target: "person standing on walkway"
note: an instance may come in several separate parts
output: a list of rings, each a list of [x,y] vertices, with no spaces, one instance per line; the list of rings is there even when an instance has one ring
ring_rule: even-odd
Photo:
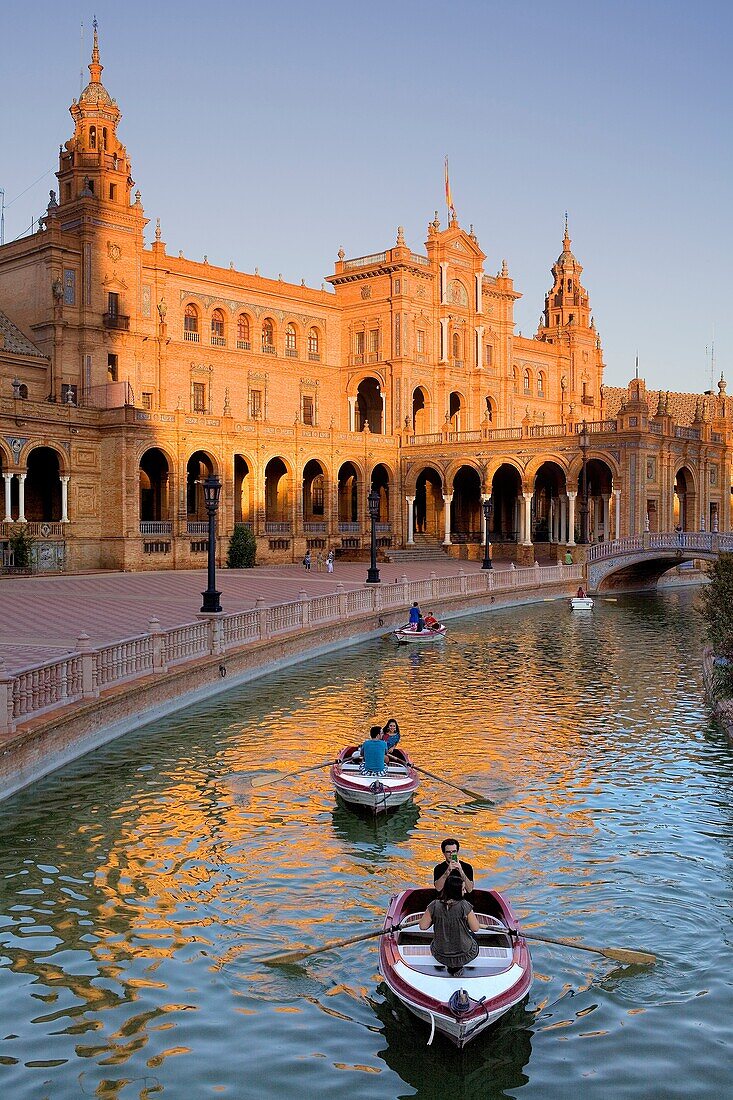
[[[316,562],[316,567],[318,572],[323,571],[324,562],[323,555],[322,551],[319,549],[317,553]]]
[[[331,549],[328,554],[326,560],[326,566],[328,574],[333,574],[334,570],[334,551],[335,550]]]
[[[306,550],[306,552],[303,561],[303,565],[306,571],[310,571],[311,567],[311,557],[310,550]]]

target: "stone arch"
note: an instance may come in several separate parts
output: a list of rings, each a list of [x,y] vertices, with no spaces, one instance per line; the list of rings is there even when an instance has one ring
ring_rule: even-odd
[[[518,465],[510,460],[504,460],[499,463],[491,476],[490,491],[492,502],[492,510],[489,535],[492,542],[516,542],[520,540],[520,531],[522,520],[522,492],[523,484],[522,473]]]
[[[7,472],[11,466],[15,466],[15,459],[13,453],[4,440],[0,438],[0,470]]]
[[[319,459],[311,458],[304,464],[302,476],[302,511],[304,523],[325,523],[328,512],[328,488],[329,482],[327,468]]]
[[[466,462],[460,465],[451,480],[451,537],[460,542],[481,542],[481,499],[482,481],[481,474],[474,464]]]
[[[349,524],[358,522],[359,508],[359,488],[361,476],[361,470],[353,461],[348,460],[339,467],[337,479],[338,507],[338,524]]]
[[[413,389],[412,398],[412,429],[415,434],[428,434],[430,431],[431,419],[431,401],[428,390],[423,385],[419,385]]]
[[[586,461],[587,501],[585,501],[583,491],[583,459],[577,456],[573,460],[567,479],[569,488],[577,492],[576,505],[577,540],[583,539],[583,516],[587,513],[587,536],[589,543],[610,538],[610,506],[614,482],[618,482],[617,465],[604,454],[589,454]]]
[[[672,521],[674,527],[680,526],[684,530],[697,530],[698,525],[697,490],[696,478],[692,469],[687,463],[683,463],[675,470],[672,505],[673,509]]]
[[[25,499],[24,515],[29,522],[59,522],[62,517],[61,473],[62,469],[59,452],[53,447],[46,445],[35,445],[27,454],[26,464]]]
[[[465,429],[463,423],[466,413],[466,402],[464,396],[460,391],[454,390],[449,394],[448,411],[447,409],[450,431],[457,432]]]
[[[156,446],[147,448],[140,457],[138,465],[139,475],[139,521],[144,522],[164,522],[170,520],[170,479],[171,465],[164,451]]]
[[[390,487],[392,479],[392,475],[385,463],[378,463],[372,468],[370,479],[370,492],[376,490],[380,496],[380,506],[378,523],[390,523]]]
[[[227,320],[224,309],[217,307],[212,310],[210,317],[210,341],[212,345],[221,346],[225,346],[227,341]]]
[[[415,496],[414,510],[415,514],[415,531],[419,534],[424,534],[435,537],[441,537],[444,532],[444,503],[443,499],[444,487],[443,477],[435,467],[429,464],[425,464],[416,475],[411,476],[414,486],[413,493],[408,494]]]
[[[532,541],[553,543],[563,541],[559,529],[561,510],[560,500],[567,494],[566,472],[561,462],[552,459],[542,458],[530,482],[533,491],[532,512]]]
[[[362,378],[356,389],[354,430],[363,431],[367,423],[372,434],[383,434],[383,390],[379,380],[371,374]]]
[[[248,312],[243,310],[238,313],[236,324],[236,345],[239,350],[251,350],[252,328],[253,322],[251,317]]]
[[[209,476],[218,472],[216,463],[213,457],[205,451],[197,450],[189,457],[186,467],[186,492],[187,520],[191,522],[202,522],[208,519],[208,515],[205,505],[202,481]]]
[[[251,523],[254,516],[254,487],[253,464],[247,457],[239,453],[235,453],[233,457],[234,515],[234,523]]]
[[[278,455],[270,458],[265,465],[264,474],[265,524],[290,524],[292,512],[292,472],[286,460]]]
[[[270,315],[266,315],[263,319],[261,325],[261,347],[264,354],[275,354],[277,335],[277,327],[275,321]]]
[[[491,427],[496,426],[498,409],[498,403],[495,397],[491,393],[484,396],[482,412],[482,419]]]
[[[60,475],[63,476],[70,474],[69,465],[69,457],[62,445],[52,440],[46,439],[37,439],[29,441],[19,453],[18,462],[18,467],[22,470],[23,467],[28,467],[29,459],[32,452],[39,448],[43,448],[53,451],[58,461]]]
[[[285,324],[285,353],[286,357],[293,358],[299,357],[301,346],[301,331],[300,327],[294,319],[288,318]]]

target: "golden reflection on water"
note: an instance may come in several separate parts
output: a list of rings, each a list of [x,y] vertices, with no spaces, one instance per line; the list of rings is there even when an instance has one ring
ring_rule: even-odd
[[[410,1052],[423,1033],[377,992],[375,943],[315,958],[297,971],[264,970],[257,959],[300,943],[313,945],[378,927],[391,894],[409,884],[429,884],[442,837],[456,835],[479,883],[504,889],[528,927],[622,944],[635,906],[647,912],[639,948],[671,943],[665,913],[679,904],[679,878],[700,872],[699,853],[689,829],[680,825],[693,783],[707,799],[701,709],[686,661],[690,646],[689,612],[679,603],[641,607],[605,606],[583,621],[550,604],[454,622],[444,648],[413,654],[380,641],[313,662],[245,687],[110,746],[38,787],[37,806],[14,800],[16,824],[6,815],[1,914],[5,914],[3,972],[19,976],[8,988],[7,1008],[18,1020],[19,1041],[0,1051],[0,1087],[6,1049],[24,1088],[23,1068],[40,1056],[77,1069],[83,1061],[101,1095],[138,1095],[133,1086],[116,1085],[106,1066],[122,1066],[129,1081],[149,1075],[175,1100],[183,1088],[233,1086],[246,1042],[227,1046],[217,1021],[241,1029],[278,1068],[249,1095],[283,1095],[302,1072],[312,1093],[331,1088],[334,1069],[349,1082],[348,1096],[391,1096],[417,1073]],[[615,1002],[629,996],[629,979],[586,955],[535,948],[536,976],[530,1004],[481,1053],[468,1057],[460,1083],[465,1095],[486,1096],[486,1079],[519,1088],[532,1048],[529,1031],[580,1035],[582,1017],[594,1013],[594,1041],[616,1042]],[[496,805],[474,802],[424,776],[414,804],[377,823],[335,804],[326,768],[265,787],[252,787],[250,778],[328,762],[345,743],[363,740],[372,722],[398,718],[404,746],[420,766],[487,795]],[[431,1054],[422,1068],[449,1093],[458,1078]],[[632,996],[655,998],[656,986],[640,974]],[[381,1081],[363,1093],[350,1076]],[[618,1074],[616,1049],[604,1055]],[[510,1067],[502,1078],[495,1060]]]

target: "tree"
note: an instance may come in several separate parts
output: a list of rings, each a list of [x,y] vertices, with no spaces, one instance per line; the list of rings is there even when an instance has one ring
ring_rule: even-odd
[[[709,641],[716,657],[716,678],[722,694],[733,695],[733,553],[721,553],[709,573],[710,582],[701,593],[699,610],[707,626]]]
[[[14,567],[17,569],[28,569],[32,566],[33,560],[33,553],[34,539],[28,534],[26,525],[20,525],[16,533],[11,538],[9,544]]]
[[[256,563],[256,538],[250,527],[239,522],[234,528],[229,544],[226,562],[227,568],[253,568]]]

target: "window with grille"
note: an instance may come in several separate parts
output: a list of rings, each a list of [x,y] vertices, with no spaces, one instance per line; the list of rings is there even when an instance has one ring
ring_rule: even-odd
[[[309,359],[314,360],[320,360],[319,339],[319,335],[316,328],[310,328],[308,335],[308,349]]]
[[[262,342],[263,350],[270,352],[270,353],[274,351],[274,329],[273,322],[267,318],[263,323],[262,328]]]
[[[258,389],[250,389],[249,394],[249,414],[251,418],[256,419],[260,418],[262,414],[262,391]]]
[[[362,356],[363,358],[365,347],[365,334],[363,331],[355,333],[355,352],[357,356]]]
[[[142,396],[142,408],[145,410],[152,410],[152,402],[153,396],[152,392],[143,391]]]
[[[372,329],[369,333],[369,353],[377,354],[379,350],[379,329]]]
[[[188,340],[198,341],[198,312],[194,306],[190,304],[186,306],[184,314],[184,338]]]
[[[211,319],[211,343],[217,346],[223,346],[225,343],[225,326],[224,315],[222,311],[218,309],[213,311]]]
[[[250,350],[250,326],[248,317],[243,313],[238,317],[237,326],[237,348],[245,350]]]
[[[206,387],[205,383],[192,383],[192,401],[193,411],[197,413],[204,413],[206,410]]]
[[[417,330],[417,353],[424,353],[425,349],[425,334],[424,330]]]
[[[294,325],[290,324],[286,327],[285,344],[286,355],[290,357],[295,357],[297,353],[297,340],[296,331]]]
[[[531,392],[531,384],[530,373],[528,369],[525,369],[523,375],[523,386],[524,394],[528,396]]]
[[[304,425],[314,425],[315,421],[314,412],[314,399],[312,395],[302,395],[302,421]]]

